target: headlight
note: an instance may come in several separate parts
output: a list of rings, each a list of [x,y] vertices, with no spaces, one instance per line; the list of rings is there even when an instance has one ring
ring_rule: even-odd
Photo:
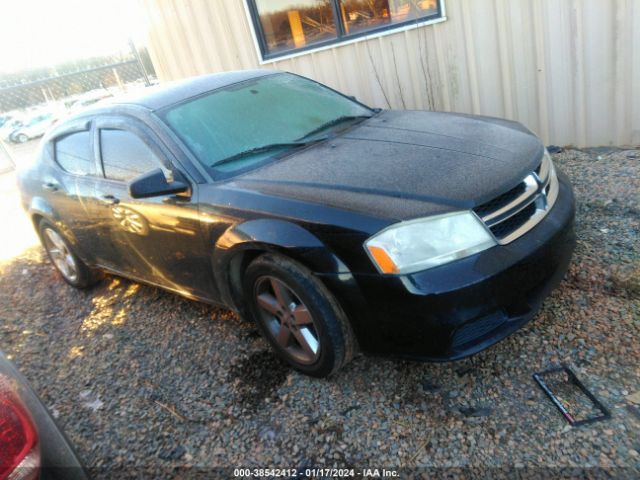
[[[471,211],[462,211],[399,223],[383,230],[366,241],[365,247],[379,271],[386,274],[407,274],[437,266],[466,257],[496,245],[495,240],[478,218]]]

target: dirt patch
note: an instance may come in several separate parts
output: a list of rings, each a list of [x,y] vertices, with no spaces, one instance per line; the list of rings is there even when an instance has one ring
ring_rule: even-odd
[[[250,355],[242,360],[237,364],[233,365],[229,373],[228,379],[236,388],[237,401],[241,406],[250,411],[255,411],[265,402],[277,400],[277,390],[284,382],[290,370],[288,366],[274,355],[270,350],[264,350]]]

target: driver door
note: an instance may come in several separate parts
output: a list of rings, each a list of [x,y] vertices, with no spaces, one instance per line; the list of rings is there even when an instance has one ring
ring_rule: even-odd
[[[96,182],[96,198],[99,204],[99,262],[106,267],[119,273],[164,287],[192,297],[209,298],[211,290],[210,258],[204,247],[198,216],[197,187],[172,161],[169,153],[147,127],[130,119],[105,119],[96,121],[94,142],[103,177]],[[133,200],[129,193],[128,184],[133,178],[160,167],[168,178],[178,177],[191,185],[188,193]]]

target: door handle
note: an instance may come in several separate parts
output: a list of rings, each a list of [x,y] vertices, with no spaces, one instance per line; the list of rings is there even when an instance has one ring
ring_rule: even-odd
[[[57,191],[59,188],[59,184],[51,182],[47,182],[42,185],[45,190],[53,192]]]
[[[100,196],[100,200],[104,203],[108,205],[114,205],[119,204],[120,200],[114,196],[109,194],[105,195]]]

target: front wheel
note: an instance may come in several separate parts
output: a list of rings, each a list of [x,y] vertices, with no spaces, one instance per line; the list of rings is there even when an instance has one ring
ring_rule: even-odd
[[[41,220],[39,227],[39,231],[42,243],[52,263],[67,283],[77,288],[86,288],[98,282],[102,277],[102,272],[98,270],[90,268],[74,253],[69,243],[50,222],[46,220]]]
[[[248,310],[264,336],[281,357],[296,369],[305,374],[317,377],[329,376],[352,359],[355,348],[355,339],[348,320],[335,298],[317,278],[305,267],[285,257],[272,254],[265,254],[254,260],[246,269],[243,282],[244,299],[248,304]]]
[[[29,139],[29,137],[25,134],[22,133],[17,136],[17,142],[20,143],[26,143]]]

